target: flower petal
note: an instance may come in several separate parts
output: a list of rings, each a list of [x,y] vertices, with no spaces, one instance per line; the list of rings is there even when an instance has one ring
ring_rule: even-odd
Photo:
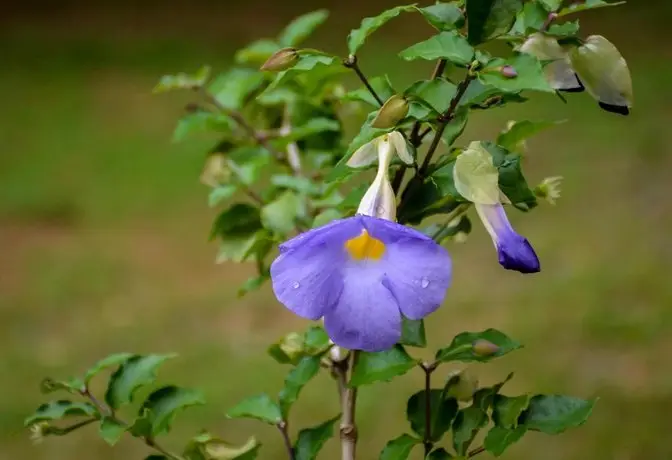
[[[352,168],[362,168],[373,164],[378,157],[378,153],[375,140],[369,142],[365,144],[355,151],[348,161],[347,161],[346,165]]]
[[[491,237],[497,249],[498,253],[499,262],[504,268],[518,271],[522,273],[535,273],[540,271],[540,262],[534,250],[527,239],[515,232],[509,222],[502,205],[491,205],[475,204],[476,209],[478,214]]]
[[[408,165],[413,165],[413,158],[408,150],[408,146],[404,137],[398,131],[394,131],[388,134],[389,139],[397,154],[401,161]]]
[[[334,233],[336,230],[342,243],[348,239],[358,235],[362,229],[362,223],[353,218],[335,219],[327,224],[300,234],[289,240],[279,245],[279,249],[281,253],[308,245],[309,246],[316,246],[331,242],[333,242]]]
[[[414,320],[423,318],[438,309],[444,299],[446,291],[450,284],[452,272],[451,260],[447,251],[433,241],[424,241],[415,239],[387,245],[386,261],[386,275],[383,283],[393,294],[403,315]]]
[[[363,215],[359,215],[355,217],[359,220],[359,224],[372,236],[386,244],[389,244],[404,240],[434,241],[430,237],[414,229],[389,220]]]
[[[381,273],[377,270],[368,270],[365,265],[349,267],[343,274],[343,289],[337,304],[330,310],[325,312],[324,319],[325,329],[332,340],[338,345],[345,348],[373,352],[387,350],[396,344],[401,336],[401,314],[394,296],[382,283]]]

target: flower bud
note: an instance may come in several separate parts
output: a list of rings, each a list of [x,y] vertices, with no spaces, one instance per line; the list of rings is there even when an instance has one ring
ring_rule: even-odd
[[[518,76],[517,72],[514,67],[513,67],[509,65],[501,66],[500,73],[506,78],[512,79],[517,77]]]
[[[371,125],[374,128],[382,129],[391,128],[405,118],[409,110],[409,105],[407,100],[402,96],[398,95],[394,95],[386,101],[378,112]]]
[[[456,371],[450,374],[445,387],[445,393],[449,396],[463,402],[471,401],[474,393],[478,387],[478,381],[475,377],[465,370],[461,371]]]
[[[573,50],[570,54],[571,63],[586,89],[599,103],[600,107],[607,111],[624,115],[628,115],[633,102],[633,93],[631,76],[626,62],[616,47],[604,37],[596,35],[588,37],[583,45]]]
[[[560,188],[563,177],[561,176],[554,176],[546,178],[538,185],[534,188],[534,192],[537,197],[545,199],[549,204],[554,205],[557,199],[560,198],[561,192],[561,188]]]
[[[277,72],[289,69],[295,65],[299,58],[298,51],[294,48],[284,48],[277,51],[268,58],[265,63],[261,66],[260,70],[265,71],[272,71]]]
[[[473,351],[477,356],[484,357],[488,357],[492,356],[498,352],[500,348],[493,343],[484,339],[477,339],[472,345]]]
[[[230,177],[231,173],[227,165],[225,155],[222,153],[212,153],[207,158],[202,172],[200,178],[200,182],[210,187],[215,188],[227,182]]]
[[[284,352],[291,362],[297,362],[303,356],[304,352],[304,341],[303,336],[295,332],[291,332],[284,337],[278,344],[280,349]]]

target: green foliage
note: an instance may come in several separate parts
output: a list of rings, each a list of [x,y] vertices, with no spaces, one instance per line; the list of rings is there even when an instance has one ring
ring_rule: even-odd
[[[85,402],[75,402],[68,400],[59,400],[46,403],[38,407],[35,413],[25,419],[24,425],[29,426],[39,422],[46,421],[60,420],[65,417],[78,416],[99,416],[98,411],[92,404]]]
[[[297,399],[301,390],[310,380],[316,376],[320,369],[321,356],[304,356],[298,363],[288,374],[285,380],[285,385],[279,395],[279,402],[283,416],[287,417],[290,409]]]
[[[363,45],[368,37],[390,20],[398,16],[404,12],[410,12],[416,10],[412,4],[407,6],[399,6],[385,11],[377,16],[363,19],[363,20],[359,28],[351,31],[347,40],[349,53],[354,55]]]
[[[466,14],[468,18],[468,36],[469,42],[475,45],[479,44],[507,33],[513,24],[517,15],[523,8],[523,0],[466,0]]]
[[[430,441],[439,441],[450,428],[452,423],[458,412],[458,403],[455,398],[449,397],[445,394],[444,390],[433,389],[428,392],[425,390],[420,391],[411,396],[407,402],[406,417],[410,424],[413,431],[425,439],[427,439],[427,398],[429,398],[429,405],[430,409],[429,418],[430,422],[429,427],[429,433],[431,433]]]
[[[334,426],[341,416],[338,415],[315,427],[301,430],[298,435],[298,438],[294,447],[295,456],[296,460],[311,460],[315,459],[327,440],[333,436]]]
[[[119,409],[122,405],[131,403],[135,392],[141,387],[152,384],[156,378],[156,373],[160,365],[168,359],[175,357],[175,355],[162,355],[152,354],[150,355],[135,355],[127,359],[111,376],[105,396],[105,401],[109,404],[112,409]]]
[[[457,2],[438,3],[422,8],[417,9],[430,24],[440,31],[447,31],[461,28],[464,24],[464,15]]]
[[[443,362],[455,361],[468,362],[486,362],[509,353],[521,347],[519,343],[511,339],[503,333],[494,329],[489,329],[482,332],[465,332],[456,336],[448,347],[443,348],[437,351],[436,356],[437,360]],[[485,340],[495,345],[498,349],[493,353],[489,355],[478,354],[474,349],[474,344],[479,340]]]
[[[354,368],[350,383],[352,386],[358,386],[370,384],[379,381],[387,381],[393,378],[404,374],[417,365],[417,361],[410,356],[401,345],[397,345],[389,350],[380,352],[362,352]]]
[[[508,59],[495,58],[491,61],[478,73],[479,79],[483,84],[491,86],[505,93],[518,92],[526,90],[532,90],[544,92],[552,92],[554,91],[548,83],[544,74],[542,64],[533,56],[526,54],[520,54]],[[509,66],[515,70],[517,76],[513,78],[508,77],[502,74],[501,68],[505,66]]]
[[[415,446],[422,443],[421,440],[407,434],[404,434],[388,442],[378,458],[381,460],[406,460]]]
[[[269,395],[265,394],[259,394],[245,399],[232,408],[227,413],[227,417],[232,418],[252,418],[260,420],[270,424],[276,424],[282,421],[282,413],[278,404],[273,401]]]
[[[578,398],[568,396],[556,395],[537,395],[532,397],[529,403],[529,407],[523,415],[523,423],[531,430],[540,431],[547,434],[559,434],[570,428],[577,427],[583,424],[590,415],[597,400],[585,400]]]
[[[156,390],[150,394],[144,402],[141,410],[146,416],[151,426],[151,431],[153,436],[169,431],[171,422],[177,412],[191,406],[206,404],[203,395],[198,391],[191,389],[180,388],[173,385],[169,385]]]
[[[402,320],[402,336],[400,342],[403,345],[418,347],[422,348],[426,347],[427,344],[425,332],[424,320],[410,320],[404,317]]]
[[[278,39],[280,45],[284,47],[294,47],[299,45],[315,31],[319,26],[325,22],[329,15],[327,10],[321,9],[301,16],[293,20],[281,33]]]
[[[446,31],[438,34],[427,40],[411,46],[400,53],[399,56],[408,61],[419,59],[430,60],[445,59],[455,64],[465,66],[470,63],[474,55],[474,50],[469,44],[465,38],[455,31]]]

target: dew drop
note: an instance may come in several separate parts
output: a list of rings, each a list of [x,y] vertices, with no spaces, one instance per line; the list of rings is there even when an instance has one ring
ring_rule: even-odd
[[[423,277],[421,280],[421,287],[423,288],[427,288],[429,286],[430,282],[427,278]]]
[[[298,289],[300,287],[300,283],[297,281],[295,281],[292,286],[294,289]]]
[[[384,215],[385,211],[385,207],[381,205],[380,205],[376,207],[376,212],[378,216],[380,216]]]

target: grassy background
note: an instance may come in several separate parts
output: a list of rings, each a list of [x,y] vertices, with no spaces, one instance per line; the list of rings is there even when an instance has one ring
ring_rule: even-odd
[[[197,182],[207,141],[170,144],[171,131],[185,99],[150,96],[152,86],[160,74],[191,69],[206,62],[224,70],[234,49],[259,36],[272,35],[295,14],[326,5],[335,12],[312,43],[344,54],[344,36],[362,18],[392,4],[384,2],[283,2],[282,8],[269,1],[251,0],[247,4],[127,2],[81,6],[69,1],[55,6],[13,5],[0,21],[0,309],[0,459],[143,459],[147,448],[130,438],[111,450],[89,429],[32,447],[21,421],[42,399],[36,388],[42,376],[64,377],[80,372],[101,356],[115,351],[178,352],[180,357],[164,367],[161,377],[204,389],[210,404],[183,415],[167,444],[180,446],[184,437],[204,426],[237,443],[253,432],[266,444],[261,458],[281,458],[281,440],[271,428],[223,419],[226,408],[253,391],[277,392],[286,371],[263,354],[267,344],[284,333],[307,325],[279,306],[267,288],[237,301],[235,289],[251,272],[251,267],[213,264],[216,248],[205,241],[213,213],[206,205],[207,190]],[[635,83],[636,107],[628,119],[602,112],[587,95],[572,96],[566,106],[553,97],[538,96],[532,104],[475,115],[463,141],[493,137],[510,118],[570,120],[530,141],[526,170],[532,182],[551,175],[565,175],[564,194],[557,207],[544,206],[527,216],[512,213],[513,224],[535,244],[545,271],[527,278],[500,269],[485,231],[477,226],[467,244],[452,248],[456,276],[445,305],[429,322],[430,343],[435,349],[461,330],[497,327],[524,342],[527,347],[495,365],[471,368],[485,384],[517,371],[508,391],[562,392],[601,399],[587,426],[556,438],[533,434],[511,449],[505,459],[642,460],[672,459],[672,444],[665,442],[672,405],[671,335],[672,327],[672,246],[668,243],[672,222],[669,173],[672,162],[669,97],[672,63],[664,21],[672,11],[667,3],[634,1],[628,6],[583,15],[584,31],[608,35],[628,59]],[[403,432],[405,398],[418,388],[421,377],[417,372],[392,383],[363,388],[360,401],[361,459],[375,458],[387,439]],[[362,53],[361,62],[368,75],[388,72],[399,86],[431,71],[429,63],[401,71],[395,52],[432,32],[416,18],[389,24]],[[306,389],[291,422],[295,429],[338,412],[332,381],[324,375]],[[324,459],[337,459],[337,446],[332,440],[324,450]]]

